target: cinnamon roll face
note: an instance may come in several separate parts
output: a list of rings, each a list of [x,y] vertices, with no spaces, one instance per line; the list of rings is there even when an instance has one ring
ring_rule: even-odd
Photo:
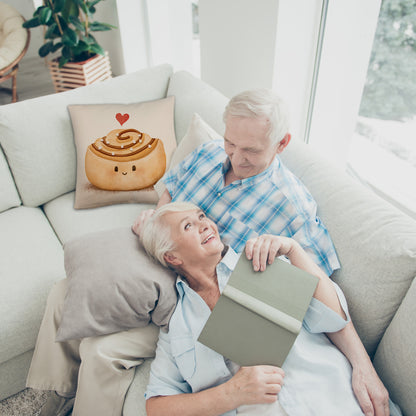
[[[91,184],[103,190],[118,191],[128,191],[144,189],[153,185],[162,177],[166,169],[166,156],[163,143],[160,139],[152,138],[147,134],[134,129],[116,129],[109,132],[107,136],[98,139],[89,145],[85,157],[85,169],[86,175]]]

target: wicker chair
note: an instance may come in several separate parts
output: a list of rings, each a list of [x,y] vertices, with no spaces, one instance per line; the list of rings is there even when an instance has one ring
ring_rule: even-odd
[[[19,63],[27,51],[30,40],[30,32],[21,26],[24,20],[20,13],[11,6],[5,3],[0,2],[0,83],[12,78],[12,88],[0,88],[2,90],[9,91],[12,95],[12,102],[17,102],[17,73]]]

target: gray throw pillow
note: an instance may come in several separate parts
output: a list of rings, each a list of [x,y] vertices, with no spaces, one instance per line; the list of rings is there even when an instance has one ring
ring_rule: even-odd
[[[102,335],[145,326],[151,322],[162,327],[166,327],[176,305],[177,295],[175,286],[176,278],[175,273],[152,261],[145,252],[137,236],[128,227],[92,233],[67,242],[64,246],[65,265],[68,281],[68,292],[65,298],[62,318],[56,339],[58,341]]]

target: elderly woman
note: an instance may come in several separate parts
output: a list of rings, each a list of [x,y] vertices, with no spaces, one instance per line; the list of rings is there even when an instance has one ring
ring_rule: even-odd
[[[160,332],[155,359],[152,364],[150,378],[146,393],[146,407],[148,415],[233,415],[237,414],[264,415],[363,415],[351,385],[351,366],[343,354],[330,342],[324,333],[341,331],[350,320],[345,299],[341,291],[309,257],[294,239],[267,235],[252,239],[247,242],[245,254],[252,261],[255,270],[262,270],[278,256],[286,256],[292,264],[317,276],[319,282],[304,320],[302,329],[282,368],[266,365],[241,367],[196,341],[239,258],[235,252],[221,242],[216,225],[196,206],[184,202],[163,205],[144,224],[141,235],[142,243],[149,254],[165,266],[172,267],[180,275],[177,280],[178,303],[170,322],[168,333]],[[389,415],[389,404],[377,410],[376,415]]]

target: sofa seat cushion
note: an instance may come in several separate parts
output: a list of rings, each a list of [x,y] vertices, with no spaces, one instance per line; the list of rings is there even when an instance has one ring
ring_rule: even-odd
[[[133,381],[130,386],[125,399],[123,409],[123,416],[146,416],[144,394],[146,390],[149,378],[150,368],[153,358],[149,358],[144,360],[143,364],[137,367],[136,366],[135,375]]]
[[[76,152],[70,118],[66,107],[71,104],[132,103],[165,98],[172,69],[171,65],[163,65],[151,69],[146,69],[65,92],[7,105],[0,106],[0,141],[7,158],[23,203],[28,206],[39,206],[63,194],[74,190],[76,177]]]
[[[1,194],[0,203],[0,212],[1,212],[13,207],[20,206],[21,202],[16,188],[6,160],[3,152],[0,147],[0,196]]]
[[[154,208],[154,204],[119,204],[106,206],[92,209],[77,210],[73,209],[75,193],[71,192],[55,199],[44,205],[44,211],[62,244],[76,238],[93,232],[131,226],[141,211],[145,209]]]
[[[282,155],[283,162],[301,179],[317,201],[319,215],[327,227],[335,246],[342,267],[331,276],[341,287],[346,295],[352,319],[368,352],[372,357],[380,340],[400,305],[416,273],[416,222],[358,183],[341,170],[318,155],[310,146],[291,143]]]
[[[0,216],[0,249],[1,255],[0,280],[1,284],[0,299],[1,340],[0,345],[0,364],[33,348],[34,346],[49,291],[54,282],[65,277],[63,262],[63,250],[61,245],[41,209],[24,207],[23,206],[3,212]]]

